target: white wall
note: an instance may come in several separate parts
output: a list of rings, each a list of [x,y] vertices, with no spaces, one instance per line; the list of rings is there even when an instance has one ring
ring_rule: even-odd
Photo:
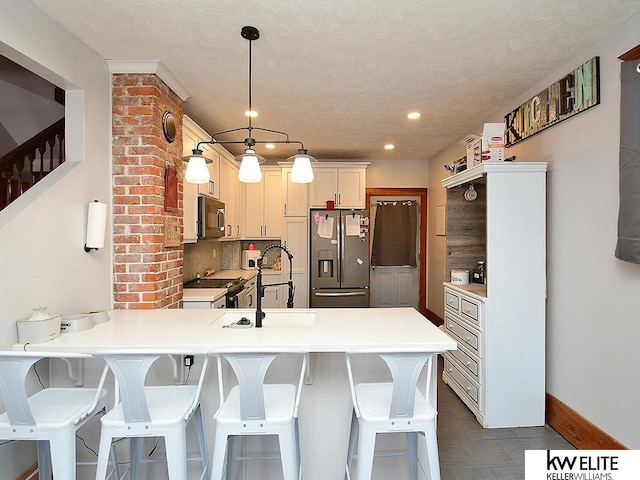
[[[85,311],[111,308],[111,228],[109,224],[105,249],[87,254],[83,251],[87,203],[95,198],[110,204],[111,194],[111,139],[110,78],[106,64],[100,57],[50,19],[29,1],[0,0],[0,53],[37,73],[51,82],[67,90],[67,149],[69,161],[0,213],[0,349],[6,349],[17,340],[16,320],[30,315],[33,307],[48,306],[50,311],[67,315]],[[1,478],[14,478],[25,469],[23,465],[11,459],[13,448],[0,448]],[[33,463],[31,458],[18,454],[13,457]]]
[[[366,178],[366,186],[370,188],[391,188],[395,187],[412,188],[427,188],[429,176],[428,169],[428,162],[421,160],[370,160],[370,164],[367,169]]]
[[[504,115],[593,56],[600,56],[601,104],[536,135],[507,150],[508,156],[517,155],[519,161],[548,161],[548,243],[547,356],[547,391],[629,448],[640,449],[640,412],[637,408],[640,393],[635,356],[640,330],[637,313],[640,309],[640,266],[619,261],[614,256],[617,235],[620,77],[620,61],[616,58],[639,43],[640,15],[636,15],[624,25],[517,99],[507,99],[486,122],[503,121]],[[430,166],[430,194],[435,195],[430,201],[431,209],[445,197],[440,181],[446,174],[441,164],[457,159],[463,152],[461,146],[452,146],[433,160]],[[442,290],[443,272],[433,271],[430,281],[429,306],[442,314]],[[444,258],[444,237],[433,238],[430,233],[430,258]]]

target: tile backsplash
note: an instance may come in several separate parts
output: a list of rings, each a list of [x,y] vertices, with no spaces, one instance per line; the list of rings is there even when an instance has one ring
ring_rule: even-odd
[[[256,250],[261,250],[274,243],[280,242],[272,240],[267,241],[263,240],[251,241],[224,241],[212,240],[210,241],[202,241],[184,245],[183,272],[183,277],[185,282],[194,279],[198,273],[203,274],[205,270],[215,270],[240,269],[241,265],[241,253],[243,249],[248,249],[250,243],[254,244]],[[279,249],[274,249],[267,253],[264,262],[264,267],[271,267],[274,263],[277,257],[283,252]],[[283,259],[286,261],[286,254]]]

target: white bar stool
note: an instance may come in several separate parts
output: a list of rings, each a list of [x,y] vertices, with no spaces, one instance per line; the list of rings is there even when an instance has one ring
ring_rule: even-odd
[[[220,350],[209,353],[217,359],[220,406],[214,417],[216,424],[215,442],[213,454],[211,480],[222,480],[229,459],[232,471],[230,478],[234,478],[239,436],[260,435],[277,435],[280,447],[280,456],[284,480],[299,480],[301,476],[300,453],[298,423],[298,408],[307,360],[305,352],[298,350],[263,350]],[[265,384],[265,376],[273,361],[283,353],[295,354],[301,357],[301,367],[297,386],[290,384]],[[222,371],[221,356],[230,364],[239,384],[232,387],[225,400]],[[229,437],[233,437],[231,447],[227,446]]]
[[[346,361],[353,402],[353,414],[350,434],[345,478],[351,479],[350,469],[358,437],[357,467],[355,480],[370,480],[372,474],[376,437],[377,433],[393,433],[404,432],[408,433],[408,454],[410,463],[411,479],[418,480],[418,434],[425,436],[428,464],[426,469],[431,480],[440,480],[440,473],[436,432],[436,406],[430,404],[428,393],[431,389],[432,375],[431,363],[438,354],[433,352],[418,352],[391,350],[363,350],[347,352]],[[372,383],[355,383],[352,368],[351,357],[362,354],[373,354],[382,358],[388,367],[391,374],[392,382]],[[425,366],[427,370],[426,388],[424,394],[417,386],[419,376]]]
[[[118,395],[113,409],[101,418],[102,426],[96,480],[106,480],[107,459],[113,438],[128,438],[130,442],[130,455],[129,478],[134,479],[142,478],[140,464],[154,461],[142,458],[142,445],[145,438],[152,437],[164,437],[168,473],[171,480],[187,480],[186,428],[191,419],[195,418],[201,455],[196,460],[201,462],[203,471],[200,479],[205,478],[208,472],[207,450],[205,440],[203,418],[200,403],[200,394],[208,363],[208,356],[201,356],[203,363],[197,385],[162,385],[146,386],[145,381],[150,368],[162,356],[191,354],[191,352],[182,352],[154,350],[121,350],[97,352],[93,355],[104,360],[115,375]]]
[[[108,369],[105,365],[97,388],[66,387],[62,388],[45,388],[29,396],[26,390],[26,378],[35,363],[44,358],[80,359],[91,358],[91,355],[74,353],[4,352],[0,353],[0,397],[6,409],[0,416],[0,439],[20,441],[29,440],[37,442],[38,474],[41,479],[51,478],[51,467],[55,479],[74,480],[76,476],[76,431],[91,419],[97,413],[106,411],[109,402],[107,390],[103,388]],[[109,449],[106,453],[108,459]]]

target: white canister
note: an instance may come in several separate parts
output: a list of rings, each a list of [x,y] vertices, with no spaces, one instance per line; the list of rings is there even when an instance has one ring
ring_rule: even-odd
[[[469,270],[465,269],[451,269],[451,283],[458,285],[465,285],[469,284]]]

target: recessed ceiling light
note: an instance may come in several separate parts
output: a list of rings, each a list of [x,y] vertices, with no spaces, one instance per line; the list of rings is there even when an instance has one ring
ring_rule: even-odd
[[[275,144],[270,143],[266,143],[268,144],[265,144],[265,148],[269,149],[273,149],[275,148]]]
[[[417,119],[421,117],[421,114],[418,112],[410,112],[407,116],[408,119]]]
[[[395,147],[395,145],[391,144],[386,144],[384,147],[384,149],[389,150],[393,150]]]
[[[249,117],[254,118],[258,116],[258,112],[256,111],[245,111],[245,116]]]

